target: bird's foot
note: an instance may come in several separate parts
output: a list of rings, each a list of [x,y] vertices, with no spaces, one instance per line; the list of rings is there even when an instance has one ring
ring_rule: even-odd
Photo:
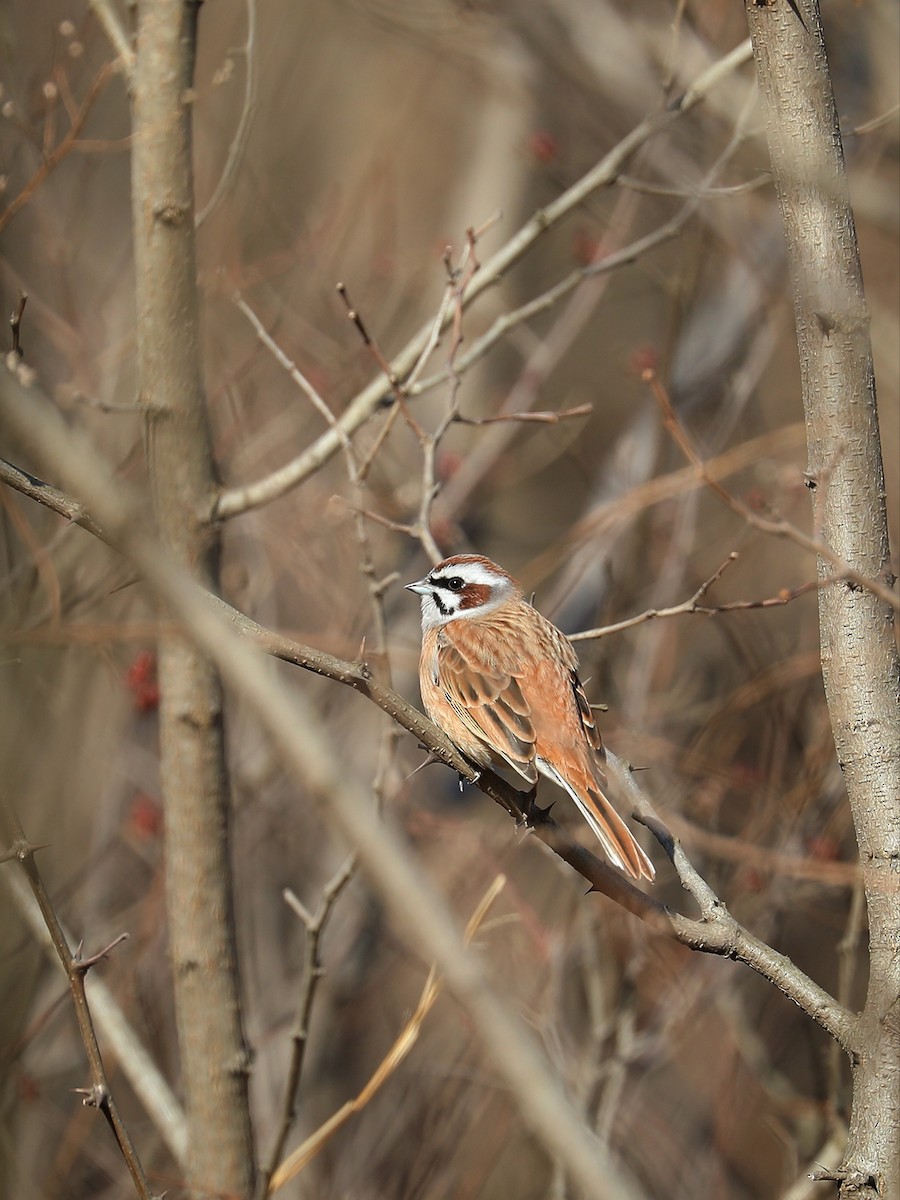
[[[474,786],[480,778],[482,773],[480,770],[476,770],[473,778],[469,778],[461,773],[458,774],[458,784],[460,793],[464,792],[467,786]]]

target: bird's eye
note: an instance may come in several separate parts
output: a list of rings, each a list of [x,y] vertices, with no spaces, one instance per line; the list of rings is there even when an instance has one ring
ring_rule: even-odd
[[[451,577],[446,581],[445,585],[449,590],[457,592],[461,590],[465,585],[465,581],[460,577]]]

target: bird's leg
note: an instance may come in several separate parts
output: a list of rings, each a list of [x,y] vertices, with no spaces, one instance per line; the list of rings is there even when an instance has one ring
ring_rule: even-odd
[[[475,779],[469,779],[467,775],[458,774],[456,777],[460,782],[460,791],[465,792],[467,787],[474,787],[481,777],[481,773],[479,769],[473,765],[473,769],[475,773]]]

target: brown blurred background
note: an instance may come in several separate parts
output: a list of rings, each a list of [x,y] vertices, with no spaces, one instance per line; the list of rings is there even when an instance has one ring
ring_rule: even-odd
[[[500,212],[477,246],[482,261],[640,122],[747,35],[734,3],[468,3],[339,0],[335,4],[217,0],[201,10],[195,136],[207,389],[222,477],[231,484],[260,477],[307,446],[326,426],[233,303],[236,290],[337,413],[373,375],[373,363],[334,291],[340,279],[389,358],[437,309],[446,277],[441,255]],[[741,555],[709,593],[710,604],[773,598],[816,577],[809,557],[748,527],[688,479],[640,371],[653,364],[706,457],[729,456],[728,486],[745,500],[810,527],[798,371],[780,228],[749,66],[727,76],[702,105],[646,145],[626,167],[627,181],[591,197],[465,314],[464,349],[499,316],[548,288],[575,267],[638,240],[676,214],[727,148],[728,156],[680,234],[516,328],[462,379],[458,400],[465,416],[592,405],[591,416],[555,424],[455,425],[440,442],[434,532],[441,549],[486,552],[520,577],[543,610],[572,632],[686,600],[733,550]],[[478,943],[505,998],[534,1027],[573,1099],[653,1199],[765,1200],[785,1194],[845,1118],[845,1075],[825,1035],[748,969],[673,946],[600,898],[485,800],[438,766],[409,777],[423,754],[406,734],[392,746],[383,713],[337,685],[279,666],[292,685],[315,697],[348,772],[372,781],[463,922],[499,871],[510,879]],[[735,915],[852,1006],[865,988],[852,830],[822,694],[814,593],[781,606],[647,623],[578,648],[609,746],[643,770],[641,781]],[[174,1086],[178,1086],[162,891],[162,815],[156,770],[152,607],[127,567],[87,534],[8,491],[2,492],[0,774],[21,815],[66,924],[90,952],[126,929],[132,937],[99,972]],[[127,93],[116,75],[99,91],[75,146],[32,188],[36,171],[69,129],[64,100],[80,105],[112,51],[85,4],[9,2],[0,16],[3,202],[31,189],[3,232],[0,287],[7,312],[25,290],[24,354],[65,414],[88,427],[123,477],[140,484],[143,470],[135,390]],[[495,1200],[567,1196],[565,1181],[528,1136],[451,999],[442,996],[413,1052],[383,1089],[282,1195],[300,1198]],[[292,493],[228,525],[224,581],[228,599],[263,623],[347,658],[374,632],[352,506],[401,524],[415,520],[422,489],[422,448],[400,420],[380,446],[360,499],[339,456]],[[250,719],[230,711],[239,932],[260,1149],[273,1137],[300,983],[303,931],[280,895],[289,886],[311,907],[344,857]],[[128,1182],[102,1122],[70,1093],[88,1079],[64,983],[4,893],[0,913],[1,1192],[25,1200],[125,1196]],[[898,535],[898,8],[888,0],[823,6],[871,310],[893,545]],[[310,1132],[368,1079],[416,1002],[425,975],[356,875],[329,925],[295,1140]],[[384,598],[395,687],[415,699],[418,607],[398,583],[422,576],[427,558],[410,536],[368,521],[377,572],[400,574]],[[155,1187],[180,1195],[178,1170],[112,1062],[110,1068]],[[444,385],[413,402],[416,420],[433,430],[450,400]],[[659,898],[678,907],[684,896],[657,849]],[[361,454],[375,446],[386,412],[357,436]],[[429,369],[446,365],[447,339]]]

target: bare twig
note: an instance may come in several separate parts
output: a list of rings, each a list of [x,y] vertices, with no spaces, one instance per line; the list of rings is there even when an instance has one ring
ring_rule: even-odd
[[[110,80],[116,72],[117,64],[113,62],[104,65],[91,83],[84,99],[67,132],[53,149],[47,154],[43,156],[40,163],[26,184],[0,214],[0,233],[2,233],[13,217],[31,198],[51,173],[72,150],[96,101]]]
[[[287,355],[269,333],[256,313],[237,291],[232,298],[234,303],[252,325],[258,339],[289,375],[292,380],[308,398],[330,427],[337,428],[345,449],[350,445],[349,439],[337,425],[335,417],[327,403],[308,378]]]
[[[360,313],[352,305],[345,283],[338,282],[336,289],[347,310],[347,317],[357,330],[367,350],[388,381],[395,402],[412,432],[420,441],[426,436],[424,431],[409,410],[406,390],[381,349],[376,339],[371,336]]]
[[[455,266],[451,264],[452,247],[445,248],[444,261],[448,278],[440,306],[432,324],[428,339],[414,366],[404,381],[407,395],[417,394],[415,386],[419,376],[439,344],[442,332],[449,320],[454,322],[454,340],[448,358],[453,363],[459,344],[458,339],[464,296],[473,275],[480,265],[475,254],[476,242],[499,220],[500,214],[496,213],[476,230],[468,230],[465,245]]]
[[[595,639],[636,626],[652,619],[665,618],[703,611],[711,613],[719,610],[703,608],[699,603],[715,582],[719,580],[724,572],[740,556],[733,551],[720,565],[710,577],[706,579],[689,599],[676,606],[664,609],[652,609],[638,615],[615,624],[592,630],[584,631],[570,635],[570,640],[575,641]]]
[[[836,569],[835,581],[843,580],[867,590],[899,612],[900,598],[885,584],[858,571],[824,542],[808,535],[782,517],[765,517],[732,494],[713,477],[675,411],[667,391],[655,371],[647,369],[643,374],[662,410],[666,427],[685,456],[692,464],[705,485],[734,512],[750,525],[765,533],[790,540],[816,556],[829,562]],[[819,486],[819,479],[808,479],[808,486],[814,489]]]
[[[338,899],[353,876],[357,857],[351,854],[322,890],[319,906],[315,914],[311,914],[288,888],[285,892],[285,900],[301,919],[305,930],[305,948],[303,978],[294,1026],[291,1036],[293,1045],[286,1082],[280,1124],[266,1166],[261,1169],[257,1182],[256,1195],[261,1198],[269,1194],[273,1177],[281,1162],[285,1144],[297,1113],[297,1096],[308,1041],[310,1021],[317,988],[324,971],[320,955],[321,940]]]
[[[12,837],[12,854],[22,867],[69,982],[78,1026],[88,1059],[92,1082],[90,1089],[79,1089],[85,1105],[97,1108],[106,1118],[129,1172],[137,1194],[143,1200],[152,1200],[152,1193],[135,1147],[118,1111],[108,1081],[85,990],[85,977],[88,969],[118,943],[119,938],[103,951],[85,960],[81,959],[79,951],[72,953],[34,857],[37,847],[29,843],[16,813],[6,802],[2,805]]]
[[[712,186],[701,183],[693,187],[675,188],[670,185],[658,184],[621,175],[617,181],[618,186],[625,187],[643,194],[683,198],[712,199],[725,198],[751,191],[771,184],[771,175],[767,172],[763,172],[751,179],[739,184],[724,186]]]
[[[700,604],[701,600],[730,564],[740,556],[734,551],[708,580],[704,582],[690,598],[677,605],[660,609],[649,609],[633,617],[597,628],[568,635],[571,642],[594,640],[638,626],[649,621],[695,614],[714,616],[732,612],[765,609],[784,606],[803,596],[830,584],[834,580],[810,581],[791,589],[782,589],[777,595],[758,600],[733,601],[720,605]]]
[[[482,265],[467,291],[465,306],[471,305],[481,293],[490,288],[550,229],[597,191],[614,183],[629,159],[653,137],[667,129],[706,97],[720,82],[749,61],[751,56],[750,41],[746,41],[701,73],[687,91],[664,110],[645,118],[586,174],[549,205],[537,211],[504,246]],[[224,489],[219,497],[214,515],[218,518],[227,518],[275,499],[307,478],[340,449],[341,441],[336,430],[328,430],[300,455],[256,484],[253,488]],[[351,401],[339,418],[340,430],[349,436],[369,420],[390,392],[383,373],[378,376]],[[424,348],[435,339],[435,320],[431,318],[393,360],[389,372],[403,381],[416,364]],[[452,320],[452,305],[446,305],[442,329]]]
[[[432,965],[417,1005],[388,1052],[358,1095],[343,1105],[280,1164],[272,1176],[267,1194],[271,1195],[299,1174],[349,1120],[366,1106],[413,1049],[425,1020],[441,992],[444,983],[436,968]],[[465,946],[471,942],[506,882],[504,875],[498,875],[488,888],[466,926],[463,939]]]
[[[507,329],[556,304],[568,293],[572,293],[569,303],[554,327],[530,355],[518,382],[507,399],[507,412],[516,412],[521,407],[520,392],[533,401],[540,383],[572,343],[603,293],[609,272],[631,262],[677,234],[698,209],[702,188],[712,183],[743,142],[755,94],[750,92],[726,145],[706,171],[697,193],[667,222],[642,238],[593,260],[569,273],[564,279],[513,313],[501,316],[466,357],[470,365]],[[454,476],[442,497],[445,513],[457,512],[489,470],[512,434],[508,427],[482,443]],[[638,204],[633,193],[621,190],[610,225],[612,229],[634,216]]]
[[[418,540],[433,564],[444,557],[432,530],[432,508],[440,488],[437,478],[436,463],[437,450],[444,435],[453,423],[466,420],[459,415],[458,395],[461,379],[454,366],[456,354],[463,339],[462,329],[463,311],[466,290],[480,267],[476,251],[478,234],[472,227],[466,231],[466,244],[457,267],[451,267],[449,246],[444,255],[450,281],[440,310],[452,314],[452,337],[448,357],[447,377],[452,384],[444,416],[433,433],[428,433],[412,416],[407,405],[408,385],[389,375],[395,406],[402,414],[419,442],[422,454],[422,477],[419,508],[416,519],[411,522],[396,522],[359,506],[354,510],[361,516]],[[348,314],[380,368],[388,375],[391,369],[376,342],[371,338],[361,317],[352,307],[344,285],[339,283],[338,290],[348,309]],[[433,326],[431,338],[416,365],[416,371],[424,365],[426,353],[437,347],[441,324],[440,317]],[[363,468],[367,474],[376,451],[372,450]],[[356,483],[361,482],[362,470],[356,473]]]
[[[506,422],[532,423],[554,425],[566,420],[589,416],[593,410],[593,404],[583,404],[572,408],[559,411],[529,411],[477,418],[467,417],[458,413],[453,417],[453,422],[472,426],[480,426]]]
[[[780,878],[810,881],[825,886],[854,889],[861,877],[858,863],[826,860],[782,852],[752,843],[744,839],[715,832],[698,825],[682,815],[672,815],[667,822],[676,835],[684,837],[690,847],[721,861],[747,866],[758,872],[776,875]],[[839,991],[838,1000],[848,1008],[848,1002]]]
[[[210,198],[195,216],[195,225],[198,229],[218,206],[233,181],[246,147],[256,107],[257,78],[255,53],[257,12],[256,0],[246,0],[247,20],[247,36],[242,50],[245,66],[245,80],[244,99],[238,125],[231,143],[222,173]]]
[[[839,1125],[830,1134],[804,1169],[800,1177],[779,1196],[778,1200],[820,1200],[826,1193],[815,1185],[824,1179],[834,1180],[833,1174],[822,1174],[822,1172],[832,1172],[842,1160],[847,1140],[847,1126]],[[824,1166],[831,1162],[832,1167]]]
[[[703,486],[704,482],[692,465],[646,481],[622,495],[602,503],[590,510],[562,537],[533,561],[530,573],[532,578],[544,578],[572,553],[573,548],[586,544],[601,535],[608,536],[612,530],[649,508]],[[706,470],[711,477],[721,480],[743,470],[769,455],[782,455],[798,448],[806,442],[803,423],[794,423],[774,430],[740,444],[707,461]]]
[[[49,619],[52,626],[58,626],[62,613],[62,591],[51,553],[40,538],[36,536],[24,514],[13,501],[11,496],[4,492],[0,497],[0,502],[12,526],[18,534],[29,553],[36,573],[46,591],[49,608]]]
[[[572,270],[563,279],[517,308],[498,316],[487,330],[476,339],[465,353],[460,355],[455,365],[456,372],[461,375],[468,370],[514,329],[557,305],[559,301],[589,279],[596,278],[632,263],[651,249],[672,239],[677,235],[697,209],[697,201],[691,201],[683,206],[678,213],[654,231],[590,263]],[[424,378],[409,389],[410,396],[419,396],[446,382],[452,375],[449,367]]]
[[[893,105],[881,114],[873,118],[854,127],[848,131],[847,136],[859,136],[872,132],[886,124],[892,122],[900,113],[900,102]]]
[[[184,1166],[188,1153],[188,1140],[183,1109],[155,1062],[141,1041],[108,987],[98,975],[91,980],[91,1014],[96,1028],[116,1060],[135,1094],[144,1107],[176,1161]],[[13,872],[6,872],[3,878],[15,905],[39,942],[55,963],[60,961],[53,939],[26,880]],[[70,935],[60,919],[59,924],[67,944],[71,943]],[[14,850],[3,858],[17,857]]]

